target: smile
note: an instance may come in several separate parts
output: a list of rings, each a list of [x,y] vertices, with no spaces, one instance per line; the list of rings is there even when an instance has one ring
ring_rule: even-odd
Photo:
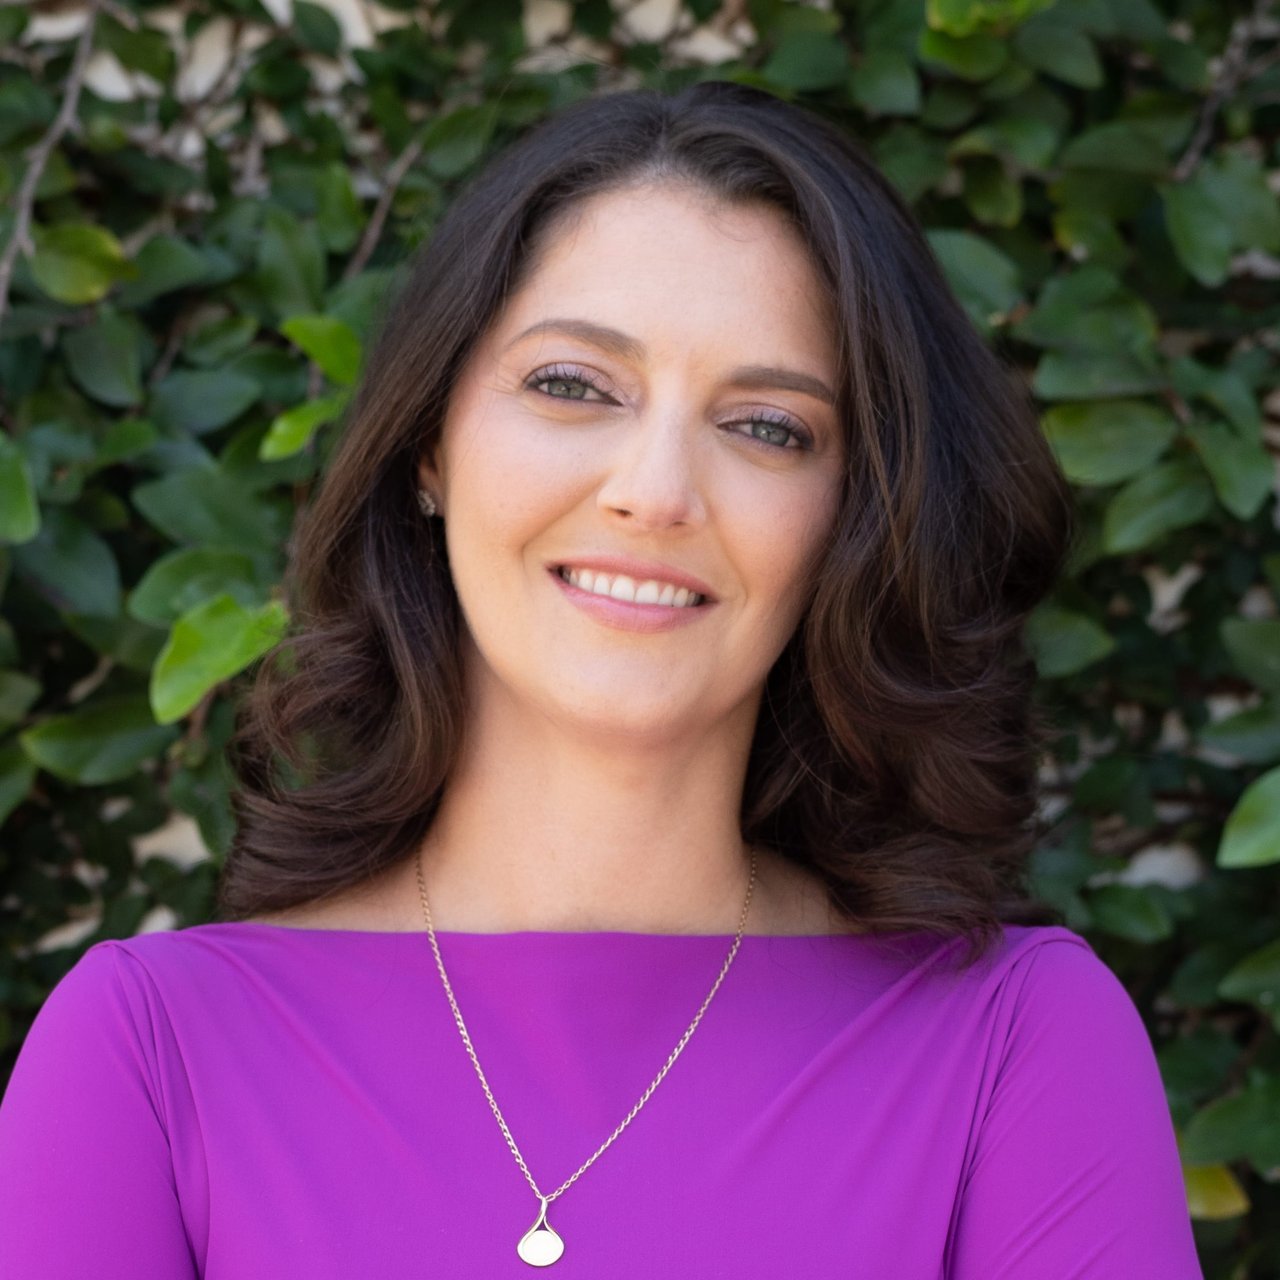
[[[637,581],[627,575],[602,573],[562,565],[556,571],[560,579],[590,594],[639,605],[654,605],[678,608],[696,607],[704,602],[704,597],[685,588],[653,579]]]

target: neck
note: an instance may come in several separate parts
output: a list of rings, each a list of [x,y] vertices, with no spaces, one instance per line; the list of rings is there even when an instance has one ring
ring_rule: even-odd
[[[752,724],[728,726],[697,741],[646,743],[633,739],[606,743],[511,709],[485,708],[482,699],[468,726],[468,744],[451,778],[422,852],[435,927],[466,932],[547,931],[603,931],[671,933],[733,933],[737,928],[748,879],[749,854],[740,835],[738,815]]]

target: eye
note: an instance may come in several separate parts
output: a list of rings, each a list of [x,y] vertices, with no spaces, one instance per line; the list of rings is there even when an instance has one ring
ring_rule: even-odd
[[[740,423],[748,430],[736,432],[768,448],[793,449],[811,449],[813,445],[812,437],[790,418],[780,415],[776,417],[758,414]]]
[[[555,399],[580,401],[585,399],[588,391],[594,390],[602,396],[606,395],[604,388],[589,372],[576,366],[558,364],[538,369],[525,380],[524,387]]]

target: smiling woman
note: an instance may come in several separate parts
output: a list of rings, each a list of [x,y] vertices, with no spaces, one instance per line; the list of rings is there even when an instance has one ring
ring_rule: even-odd
[[[220,922],[93,947],[53,994],[29,1038],[0,1118],[0,1143],[23,1153],[24,1183],[0,1183],[0,1273],[21,1277],[506,1276],[553,1264],[566,1276],[892,1276],[896,1280],[1198,1277],[1172,1128],[1146,1031],[1128,995],[1085,943],[1024,893],[1023,863],[1034,838],[1036,724],[1021,626],[1060,570],[1072,527],[1068,493],[1027,402],[967,322],[907,209],[852,142],[805,111],[734,84],[703,84],[674,96],[625,92],[562,111],[494,161],[453,207],[406,276],[294,552],[294,633],[260,674],[238,733],[240,830],[222,879]],[[57,1214],[94,1229],[58,1230]]]

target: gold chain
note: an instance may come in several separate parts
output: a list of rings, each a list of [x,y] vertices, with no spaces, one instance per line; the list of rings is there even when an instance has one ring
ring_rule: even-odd
[[[714,984],[690,1024],[655,1078],[617,1128],[577,1170],[551,1194],[544,1197],[530,1172],[495,1099],[479,1062],[444,967],[435,935],[425,885],[421,848],[417,860],[417,878],[432,951],[455,1021],[492,1111],[514,1157],[534,1193],[545,1205],[555,1200],[577,1180],[616,1139],[630,1123],[659,1085],[691,1037],[729,970],[741,943],[756,879],[756,854],[752,852],[748,888],[736,936]]]

